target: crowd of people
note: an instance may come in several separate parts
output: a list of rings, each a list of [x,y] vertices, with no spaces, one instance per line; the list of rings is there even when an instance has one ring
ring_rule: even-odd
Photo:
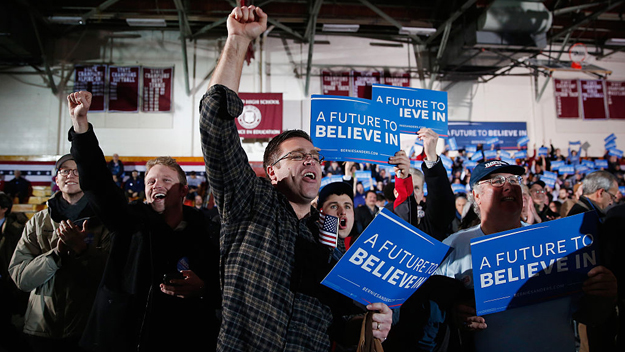
[[[416,134],[424,149],[419,156],[397,151],[385,167],[351,162],[325,161],[304,130],[288,130],[273,138],[266,147],[262,164],[267,177],[258,177],[249,163],[234,122],[244,108],[238,93],[243,64],[250,43],[266,30],[268,16],[256,6],[236,7],[227,19],[228,37],[208,89],[200,103],[200,136],[214,213],[203,208],[202,179],[192,172],[188,177],[177,162],[168,156],[148,160],[144,178],[133,172],[124,190],[118,185],[125,172],[117,154],[108,164],[88,117],[92,94],[82,91],[69,94],[67,100],[72,126],[69,132],[71,151],[55,163],[55,182],[59,189],[48,202],[48,208],[34,215],[29,221],[11,212],[12,198],[0,193],[0,327],[3,332],[0,351],[152,351],[160,349],[226,351],[408,351],[616,351],[624,348],[623,289],[624,266],[618,258],[625,216],[619,186],[624,184],[619,162],[610,156],[608,169],[560,176],[553,183],[540,177],[551,170],[550,162],[566,159],[554,148],[550,156],[534,156],[511,163],[499,160],[483,160],[471,169],[462,163],[469,157],[462,150],[455,157],[449,174],[436,150],[439,135],[425,127]],[[479,317],[475,308],[470,239],[590,211],[598,213],[601,222],[597,236],[602,262],[589,271],[579,294]],[[380,301],[364,306],[319,283],[349,249],[383,206],[411,225],[453,248],[435,273],[404,305],[392,309]],[[334,241],[322,241],[324,220],[332,215],[338,222]],[[322,176],[341,175],[340,180],[321,186]],[[360,170],[371,170],[370,181],[358,176]],[[451,185],[461,183],[463,192]],[[420,170],[412,166],[419,159]]]

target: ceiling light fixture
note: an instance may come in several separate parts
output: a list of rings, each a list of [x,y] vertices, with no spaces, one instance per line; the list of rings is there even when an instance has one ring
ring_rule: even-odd
[[[605,45],[618,46],[625,46],[625,38],[609,38],[605,43]]]
[[[50,22],[57,23],[61,24],[82,25],[86,24],[86,22],[82,17],[74,16],[51,16],[47,18]]]
[[[400,36],[401,35],[424,35],[428,36],[432,34],[436,33],[437,30],[435,28],[421,27],[402,27],[399,31]]]
[[[167,25],[165,19],[161,19],[139,18],[127,18],[126,21],[127,22],[129,26],[148,27],[167,27]]]
[[[323,26],[322,31],[329,32],[358,32],[359,28],[359,24],[323,24]]]

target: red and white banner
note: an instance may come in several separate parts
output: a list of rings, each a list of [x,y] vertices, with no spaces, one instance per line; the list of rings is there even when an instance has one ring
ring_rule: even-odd
[[[343,96],[350,96],[350,72],[333,73],[329,71],[322,71],[322,94],[326,95]]]
[[[101,65],[81,66],[77,65],[75,68],[75,77],[74,92],[81,91],[89,91],[92,95],[92,102],[89,111],[92,112],[102,112],[106,110],[105,99],[105,82],[107,67],[106,65]]]
[[[578,80],[566,80],[554,79],[554,85],[556,108],[556,113],[558,118],[580,118],[579,103],[579,95]]]
[[[270,138],[282,133],[283,101],[282,93],[239,93],[239,97],[243,100],[244,106],[242,114],[235,120],[240,137],[245,138]]]
[[[174,70],[173,67],[167,68],[151,68],[143,67],[142,71],[143,83],[143,91],[142,112],[171,112],[171,103],[173,99],[172,79]]]
[[[606,119],[607,115],[605,103],[605,93],[602,80],[580,80],[582,109],[584,119]]]
[[[371,84],[380,84],[382,75],[381,72],[373,71],[352,71],[352,97],[356,97],[360,98],[371,99],[372,95]]]
[[[625,82],[607,81],[606,83],[607,97],[607,101],[610,119],[625,119]]]
[[[383,84],[395,86],[406,87],[410,87],[410,73],[406,73],[396,74],[385,73],[384,75]]]
[[[108,110],[114,112],[137,112],[139,104],[139,66],[126,67],[116,66],[109,66],[109,99]]]

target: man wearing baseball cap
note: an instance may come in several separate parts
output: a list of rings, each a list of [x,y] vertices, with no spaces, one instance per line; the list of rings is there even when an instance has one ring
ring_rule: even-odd
[[[73,351],[78,350],[78,343],[89,315],[108,254],[110,239],[108,230],[102,225],[89,205],[79,183],[76,163],[69,153],[59,159],[56,164],[56,182],[60,190],[47,202],[48,208],[37,213],[28,221],[9,265],[9,271],[18,288],[30,293],[28,308],[25,316],[24,331],[31,346],[34,351],[44,351],[56,350]]]
[[[464,344],[474,347],[476,351],[575,351],[574,333],[571,327],[571,314],[579,304],[582,308],[576,313],[598,312],[604,309],[608,309],[616,296],[616,280],[611,271],[601,265],[592,269],[583,285],[585,296],[581,299],[570,296],[489,315],[485,317],[476,315],[475,301],[472,295],[474,285],[473,280],[471,250],[470,243],[471,239],[521,227],[520,215],[523,207],[522,191],[520,185],[524,171],[522,167],[508,164],[502,161],[490,161],[477,164],[471,177],[470,184],[472,188],[472,202],[481,220],[481,224],[450,236],[443,242],[454,249],[438,269],[436,274],[447,276],[461,281],[469,294],[457,300],[453,309],[451,322],[459,329]]]

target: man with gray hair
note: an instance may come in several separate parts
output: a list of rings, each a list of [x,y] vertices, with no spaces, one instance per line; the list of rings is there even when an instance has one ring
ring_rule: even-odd
[[[456,300],[451,313],[451,321],[461,332],[462,344],[481,352],[496,351],[575,351],[575,338],[570,324],[575,307],[580,307],[576,312],[592,321],[604,318],[599,316],[613,308],[613,300],[616,296],[616,279],[611,271],[600,265],[588,271],[588,277],[583,284],[584,296],[580,299],[573,296],[563,297],[549,301],[492,314],[485,317],[476,315],[475,301],[472,295],[474,286],[472,269],[471,239],[486,236],[521,227],[521,215],[523,204],[521,184],[524,171],[523,167],[496,160],[481,163],[476,166],[471,176],[472,195],[481,219],[481,224],[450,236],[442,242],[454,248],[435,273],[460,280],[467,290],[467,294]]]
[[[572,207],[567,216],[574,215],[592,210],[596,210],[600,218],[604,217],[608,207],[618,201],[618,180],[614,175],[606,171],[597,171],[587,175],[583,181],[583,194],[577,203]]]

